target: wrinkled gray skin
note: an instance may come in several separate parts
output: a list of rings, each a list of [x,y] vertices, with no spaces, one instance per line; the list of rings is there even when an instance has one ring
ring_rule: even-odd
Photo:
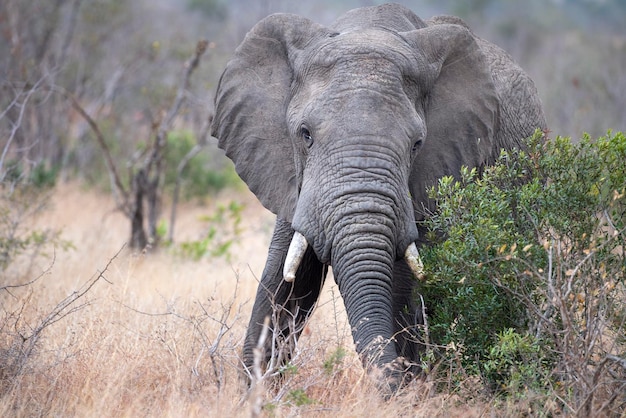
[[[440,17],[425,22],[405,7],[396,4],[351,10],[328,28],[296,15],[276,14],[263,19],[249,32],[224,71],[218,87],[212,133],[235,164],[238,173],[265,206],[277,215],[276,225],[245,340],[243,362],[250,370],[265,316],[273,317],[272,328],[281,339],[296,338],[317,300],[330,264],[344,301],[356,348],[367,368],[378,377],[381,370],[385,379],[377,379],[384,393],[393,393],[418,367],[406,365],[417,360],[420,344],[412,336],[421,316],[413,294],[417,283],[402,256],[411,242],[421,243],[416,224],[434,207],[425,190],[443,175],[459,175],[460,166],[481,167],[494,161],[502,148],[513,148],[537,129],[547,127],[533,82],[504,51],[476,37],[459,18]],[[283,261],[295,230],[304,236],[309,245],[292,284],[283,280]],[[264,362],[272,360],[272,342],[267,340]]]

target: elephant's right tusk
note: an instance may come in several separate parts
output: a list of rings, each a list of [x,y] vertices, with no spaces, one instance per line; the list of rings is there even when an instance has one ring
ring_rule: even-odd
[[[296,231],[290,244],[286,257],[283,272],[285,282],[292,282],[295,280],[296,272],[300,264],[308,246],[306,239],[303,235]]]
[[[425,278],[424,267],[415,243],[411,243],[407,248],[405,255],[405,259],[411,270],[418,280],[422,280]]]

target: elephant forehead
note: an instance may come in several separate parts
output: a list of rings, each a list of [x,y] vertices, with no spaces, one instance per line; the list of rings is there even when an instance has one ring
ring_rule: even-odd
[[[312,54],[308,58],[308,65],[316,67],[329,68],[348,65],[350,69],[360,72],[375,69],[381,70],[385,68],[395,71],[410,67],[414,62],[414,55],[408,44],[396,34],[381,30],[368,29],[344,33],[328,38],[314,49]]]

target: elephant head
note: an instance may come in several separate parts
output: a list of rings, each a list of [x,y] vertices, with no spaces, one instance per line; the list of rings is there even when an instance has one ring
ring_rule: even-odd
[[[306,317],[315,302],[329,264],[345,304],[356,347],[366,365],[391,370],[387,375],[394,375],[399,359],[415,360],[415,351],[398,342],[399,325],[403,310],[414,316],[411,292],[416,282],[410,273],[420,274],[416,243],[419,237],[416,224],[432,206],[425,189],[443,175],[457,175],[462,165],[476,167],[492,161],[501,146],[511,147],[541,124],[541,112],[533,109],[540,117],[529,116],[528,126],[504,130],[502,97],[491,69],[496,61],[517,71],[512,62],[490,59],[481,43],[461,21],[445,18],[426,23],[401,5],[385,5],[352,10],[328,28],[296,15],[276,14],[263,19],[248,33],[224,71],[218,87],[212,133],[235,164],[238,173],[266,208],[277,214],[277,225],[246,338],[243,361],[250,366],[252,348],[256,345],[263,318],[279,308],[288,306],[292,316]]]

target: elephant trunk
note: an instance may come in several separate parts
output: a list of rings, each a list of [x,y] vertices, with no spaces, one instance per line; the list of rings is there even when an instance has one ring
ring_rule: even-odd
[[[399,375],[394,365],[399,358],[396,345],[393,340],[395,329],[393,310],[393,290],[394,262],[405,257],[417,277],[422,275],[421,264],[417,250],[412,244],[417,238],[417,230],[408,188],[408,164],[391,146],[381,152],[377,136],[369,135],[333,142],[335,149],[310,157],[311,163],[305,168],[301,191],[292,223],[295,233],[285,263],[284,280],[299,280],[294,276],[299,258],[309,245],[322,263],[330,264],[345,305],[356,348],[367,368],[384,369],[386,375]]]
[[[412,359],[403,357],[396,339],[397,317],[393,312],[394,304],[393,284],[395,259],[395,253],[388,250],[393,244],[392,228],[385,231],[354,231],[349,222],[345,223],[336,236],[332,252],[333,273],[343,299],[356,350],[365,368],[371,376],[374,383],[384,396],[394,394],[411,376]],[[363,219],[351,219],[362,226],[374,224],[384,221],[385,217],[374,216],[370,213]]]
[[[390,231],[365,234],[361,231],[355,234],[351,227],[351,222],[346,221],[335,238],[332,254],[333,273],[343,298],[357,351],[361,356],[366,367],[377,366],[390,363],[397,357],[395,345],[391,341],[393,329],[392,298],[392,284],[394,256],[389,250],[393,243]],[[372,222],[371,214],[366,222]],[[369,224],[361,222],[361,227]]]

